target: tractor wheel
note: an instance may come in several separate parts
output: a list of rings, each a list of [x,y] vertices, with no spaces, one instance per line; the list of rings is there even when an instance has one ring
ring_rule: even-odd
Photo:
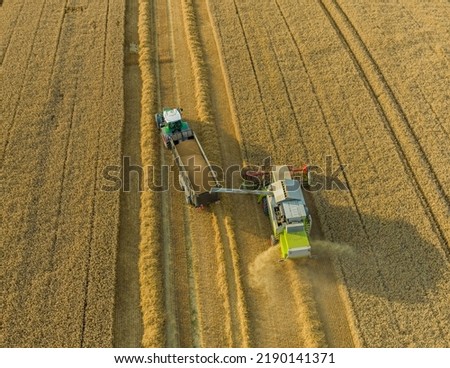
[[[164,145],[166,149],[167,148],[169,150],[173,149],[172,148],[172,143],[169,141],[164,141]]]
[[[267,216],[269,216],[269,212],[268,203],[267,197],[263,197],[261,201],[262,202],[262,206],[264,214]]]
[[[155,120],[157,128],[160,129],[163,123],[163,117],[160,113],[156,113],[158,114],[155,114]]]

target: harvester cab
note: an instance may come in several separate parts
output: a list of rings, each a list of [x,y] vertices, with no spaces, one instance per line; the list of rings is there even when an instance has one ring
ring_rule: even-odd
[[[220,193],[243,194],[251,194],[258,195],[258,201],[262,203],[264,213],[269,216],[271,222],[272,230],[271,241],[273,245],[280,243],[281,259],[305,257],[311,255],[311,249],[309,239],[309,235],[312,224],[312,219],[306,204],[302,189],[302,184],[308,179],[303,179],[305,175],[308,178],[308,168],[304,166],[301,170],[303,174],[300,181],[292,177],[292,173],[295,172],[292,167],[284,165],[282,166],[275,166],[268,172],[262,169],[254,170],[248,173],[250,179],[256,177],[262,177],[265,179],[260,181],[261,185],[259,188],[248,189],[242,188],[238,189],[228,188],[212,188],[211,192]]]

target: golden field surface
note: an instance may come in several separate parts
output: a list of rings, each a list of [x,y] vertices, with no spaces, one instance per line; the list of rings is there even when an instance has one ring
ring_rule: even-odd
[[[105,165],[120,163],[122,127],[124,120],[122,76],[123,54],[123,25],[124,3],[116,1],[68,1],[5,1],[0,10],[1,57],[2,177],[2,276],[4,288],[2,296],[2,346],[17,347],[70,347],[111,346],[113,339],[113,311],[115,291],[115,270],[119,215],[119,194],[100,191],[102,170]]]
[[[0,5],[2,184],[3,293],[1,346],[142,347],[450,347],[450,247],[450,149],[450,41],[449,2],[310,0],[148,0],[126,1],[42,0],[30,2],[15,0]],[[162,146],[153,115],[166,106],[181,106],[210,160],[224,168],[234,165],[259,164],[270,155],[274,164],[318,165],[315,177],[323,184],[336,174],[347,189],[327,188],[306,194],[313,217],[312,245],[314,258],[278,263],[279,248],[270,246],[270,224],[253,196],[222,195],[221,201],[203,210],[187,207],[176,174],[166,178],[160,167],[174,163],[171,154]],[[156,169],[132,174],[130,190],[104,191],[104,167],[121,164],[126,155],[132,164]],[[168,180],[169,192],[149,191],[146,183]]]

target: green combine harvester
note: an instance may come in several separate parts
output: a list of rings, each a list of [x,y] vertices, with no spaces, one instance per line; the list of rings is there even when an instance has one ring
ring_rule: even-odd
[[[281,254],[282,259],[306,257],[311,255],[311,248],[309,239],[309,235],[312,224],[312,220],[303,195],[302,186],[299,180],[293,179],[292,174],[301,172],[302,178],[302,182],[305,186],[309,181],[309,174],[307,166],[297,170],[287,166],[274,166],[270,172],[262,170],[245,173],[247,179],[244,186],[240,189],[224,188],[212,188],[211,193],[251,194],[258,195],[264,211],[270,217],[272,228],[271,240],[273,245],[280,244]],[[253,189],[248,189],[249,185]]]

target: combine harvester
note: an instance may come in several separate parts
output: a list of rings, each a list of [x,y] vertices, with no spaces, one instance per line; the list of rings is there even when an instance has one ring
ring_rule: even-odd
[[[265,214],[269,216],[272,226],[271,240],[273,245],[280,243],[282,259],[297,258],[311,255],[311,249],[309,241],[309,234],[312,222],[304,197],[300,181],[293,178],[302,175],[301,181],[304,186],[309,183],[309,176],[308,167],[298,168],[287,166],[274,166],[268,171],[259,167],[255,170],[244,172],[245,180],[240,189],[222,188],[212,167],[196,135],[181,115],[181,109],[175,108],[164,108],[162,112],[155,115],[156,125],[160,131],[164,146],[171,151],[179,170],[179,182],[184,192],[187,203],[197,207],[203,207],[219,200],[218,193],[245,194],[259,195],[258,201],[262,204]]]
[[[211,193],[251,194],[258,195],[263,207],[265,214],[269,216],[272,227],[272,231],[271,240],[273,245],[280,243],[281,255],[282,259],[297,258],[311,256],[311,248],[309,240],[309,235],[312,224],[312,219],[305,201],[300,181],[293,179],[294,175],[302,174],[302,184],[306,186],[309,182],[309,174],[307,166],[297,169],[287,166],[273,166],[272,170],[266,171],[260,168],[256,171],[248,171],[243,175],[247,179],[241,189],[225,188],[216,187],[211,189]]]
[[[179,170],[179,182],[185,195],[186,203],[190,204],[196,207],[202,207],[219,200],[218,194],[210,191],[215,187],[219,185],[216,174],[207,158],[205,153],[196,135],[187,122],[182,119],[181,112],[183,110],[176,108],[164,108],[162,113],[156,113],[155,118],[157,127],[160,131],[164,146],[171,151]]]

